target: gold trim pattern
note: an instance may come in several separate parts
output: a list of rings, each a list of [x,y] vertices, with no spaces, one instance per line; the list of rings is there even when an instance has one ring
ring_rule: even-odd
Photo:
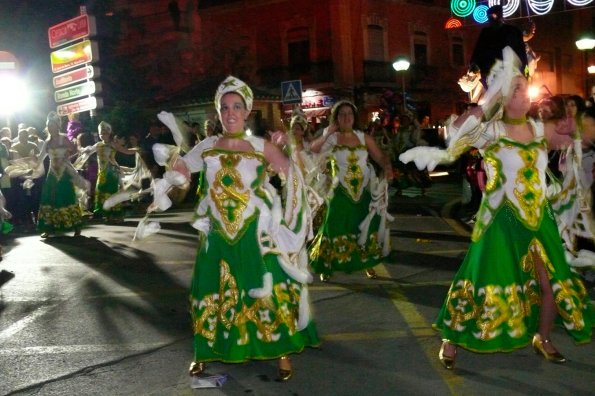
[[[257,329],[256,336],[261,342],[269,343],[278,341],[281,336],[279,332],[281,326],[285,326],[287,332],[290,336],[296,333],[297,327],[298,304],[301,290],[299,285],[288,279],[284,282],[274,283],[272,296],[254,300],[250,305],[246,304],[251,300],[247,295],[247,291],[238,289],[237,283],[230,270],[230,266],[225,260],[221,260],[219,264],[220,269],[219,290],[217,294],[206,295],[199,301],[191,299],[192,309],[192,322],[194,334],[204,337],[212,347],[216,340],[217,334],[217,323],[225,328],[224,337],[227,337],[232,329],[237,329],[239,336],[237,345],[246,345],[251,342],[247,324],[252,323]]]
[[[544,193],[541,188],[541,183],[540,174],[535,164],[538,158],[538,149],[534,148],[519,151],[519,154],[525,165],[525,166],[519,169],[517,173],[516,184],[524,186],[523,191],[518,188],[514,188],[513,192],[519,203],[520,209],[523,213],[523,217],[527,222],[531,228],[535,228],[539,223],[541,217],[539,213],[541,210],[543,198]]]
[[[211,198],[215,205],[226,230],[229,234],[234,235],[238,232],[243,219],[243,213],[247,206],[250,196],[250,191],[243,192],[245,189],[240,173],[236,168],[243,157],[238,154],[228,154],[219,156],[221,167],[217,172],[213,184],[209,191]]]
[[[358,161],[359,158],[355,151],[356,150],[350,150],[350,153],[347,158],[348,163],[347,168],[346,174],[344,179],[345,185],[349,186],[349,193],[354,201],[362,189],[363,179],[363,173]]]

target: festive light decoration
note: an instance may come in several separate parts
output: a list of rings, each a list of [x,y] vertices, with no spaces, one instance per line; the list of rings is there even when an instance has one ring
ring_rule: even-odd
[[[476,0],[451,0],[451,10],[455,15],[460,17],[464,17],[468,16],[472,14],[476,4]]]
[[[525,0],[527,1],[529,6],[534,13],[538,15],[544,15],[548,13],[552,9],[554,2],[554,0]]]
[[[497,5],[502,5],[502,14],[503,18],[507,18],[516,13],[519,9],[521,0],[487,0],[487,4],[476,5],[477,1],[485,2],[482,0],[451,0],[450,6],[452,13],[458,17],[464,18],[473,14],[473,19],[478,23],[485,23],[488,19],[487,10],[491,7]],[[525,0],[529,9],[526,10],[527,15],[535,14],[538,15],[543,15],[547,14],[552,10],[555,0]],[[595,0],[563,0],[576,7],[583,7],[595,2]],[[446,21],[444,25],[445,29],[457,28],[462,26],[462,21],[460,26],[454,22],[457,19],[453,17]]]
[[[478,5],[473,12],[473,18],[476,22],[480,23],[484,23],[488,21],[488,18],[487,13],[488,7],[485,5]]]
[[[454,29],[462,27],[462,23],[460,20],[453,17],[450,17],[445,23],[444,28],[447,29]]]
[[[489,7],[496,5],[502,5],[502,6],[503,10],[503,17],[506,18],[517,12],[518,9],[520,4],[520,0],[509,0],[505,3],[507,4],[502,4],[502,0],[489,0],[488,5],[489,3]]]
[[[569,3],[574,6],[578,6],[578,7],[582,6],[587,5],[594,1],[595,0],[565,0]]]

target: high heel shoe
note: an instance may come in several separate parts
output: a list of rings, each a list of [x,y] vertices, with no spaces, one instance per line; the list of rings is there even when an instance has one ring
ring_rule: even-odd
[[[532,343],[533,348],[536,354],[540,354],[548,361],[555,363],[561,364],[566,362],[566,358],[561,354],[557,351],[550,353],[545,350],[544,346],[552,341],[548,339],[543,339],[539,333],[536,333],[533,338]]]
[[[205,363],[203,362],[192,362],[189,368],[189,375],[192,376],[196,376],[200,374],[204,371],[205,367]]]
[[[373,268],[369,268],[365,270],[366,277],[369,279],[377,279],[378,276]]]
[[[438,356],[441,363],[446,369],[450,370],[454,368],[455,361],[457,352],[456,345],[455,347],[453,356],[448,356],[444,354],[445,345],[449,344],[453,345],[448,342],[448,340],[443,340]]]
[[[288,356],[281,356],[279,360],[279,366],[278,371],[279,373],[279,377],[281,381],[285,381],[289,380],[292,376],[293,373],[291,365],[291,362]],[[289,368],[282,368],[281,365],[283,361],[287,362]]]

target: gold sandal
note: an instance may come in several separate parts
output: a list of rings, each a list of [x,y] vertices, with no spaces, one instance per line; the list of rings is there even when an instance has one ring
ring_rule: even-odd
[[[189,368],[189,375],[192,376],[196,376],[200,374],[204,371],[205,367],[205,366],[204,362],[192,362]]]
[[[278,368],[279,373],[279,377],[281,381],[285,381],[289,380],[292,376],[293,372],[291,365],[291,362],[288,356],[281,356],[279,360],[279,370]],[[285,361],[289,364],[289,368],[282,368],[281,365],[283,361]]]
[[[547,339],[543,339],[539,333],[536,333],[533,338],[532,343],[533,348],[536,354],[542,355],[547,361],[560,364],[566,362],[566,358],[561,354],[557,351],[550,353],[545,350],[545,344],[551,343],[551,340]]]
[[[455,361],[457,352],[456,345],[455,347],[453,356],[448,356],[444,354],[445,346],[448,344],[453,345],[447,340],[443,340],[438,356],[441,363],[446,369],[450,370],[454,368]]]

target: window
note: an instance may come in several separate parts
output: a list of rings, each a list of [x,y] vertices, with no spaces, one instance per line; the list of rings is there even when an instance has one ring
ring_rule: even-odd
[[[416,31],[413,38],[414,62],[415,65],[423,66],[428,65],[428,55],[427,40],[427,36],[425,32]]]
[[[376,25],[368,25],[367,29],[368,49],[367,60],[378,61],[384,61],[384,30],[382,26]]]
[[[451,46],[452,52],[452,64],[455,66],[464,66],[465,62],[463,42],[462,38],[458,37],[453,37]]]
[[[310,48],[309,33],[307,28],[297,28],[289,30],[287,34],[288,50],[288,65],[291,71],[301,73],[308,72],[310,67]]]

